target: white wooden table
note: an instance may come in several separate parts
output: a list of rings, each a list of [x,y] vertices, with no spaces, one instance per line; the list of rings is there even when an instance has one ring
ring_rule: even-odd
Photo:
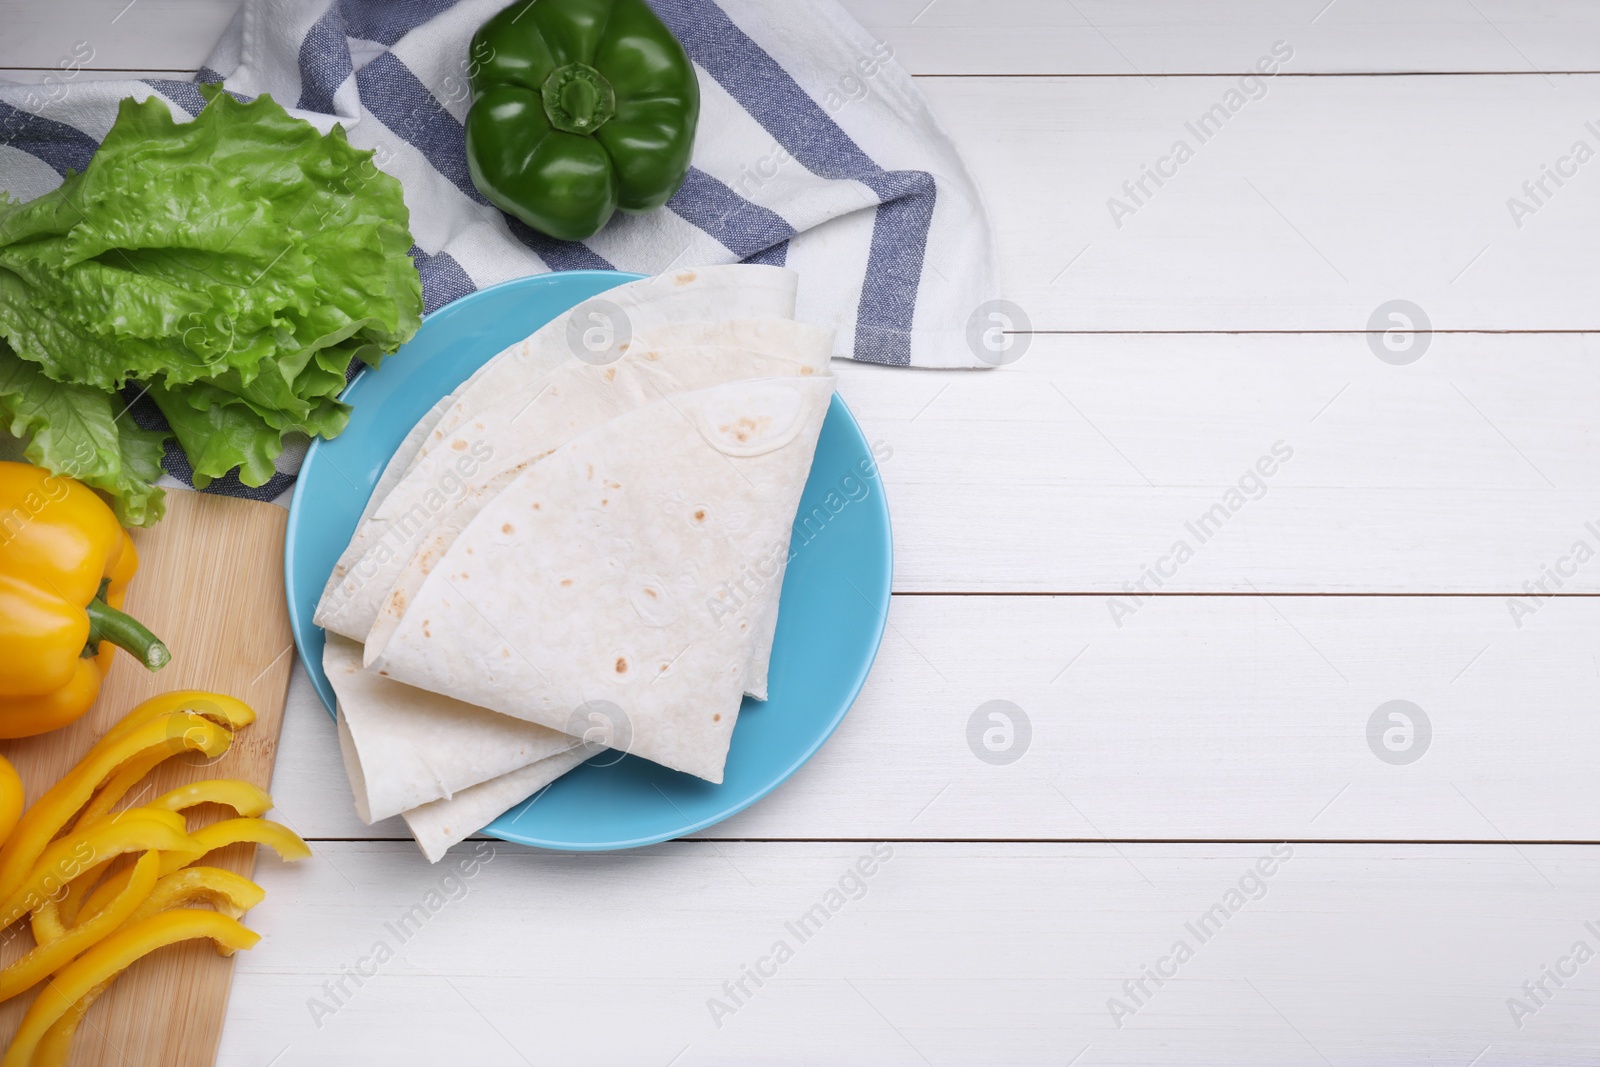
[[[897,534],[896,598],[878,664],[856,708],[822,753],[775,796],[696,839],[617,855],[555,855],[469,842],[470,878],[421,862],[398,821],[369,828],[354,820],[329,718],[297,677],[274,788],[282,817],[314,842],[318,859],[297,869],[263,861],[262,945],[239,959],[222,1064],[1079,1064],[1570,1064],[1600,1060],[1600,803],[1600,558],[1580,562],[1600,541],[1600,161],[1562,163],[1579,140],[1600,151],[1600,6],[1588,0],[846,0],[918,79],[989,197],[1010,294],[1038,330],[1018,363],[984,375],[839,366],[842,392],[871,436],[894,449],[884,471]],[[87,40],[100,70],[194,70],[231,16],[232,0],[8,0],[0,6],[0,77],[36,79]],[[1012,701],[1032,724],[1023,758],[995,765],[968,748],[968,720],[989,700]],[[1136,202],[1122,188],[1134,181],[1232,89],[1246,97],[1224,128]],[[1364,332],[1397,299],[1421,309],[1434,332],[1409,338]],[[1187,528],[1244,478],[1249,495],[1202,544]],[[844,880],[827,923],[803,941],[787,927]],[[1293,53],[1271,81],[1240,83],[1276,45]],[[1522,188],[1548,166],[1572,172],[1535,204]],[[420,903],[423,916],[402,941],[393,924]],[[1409,700],[1412,728],[1378,708]],[[1247,477],[1278,446],[1272,477]]]

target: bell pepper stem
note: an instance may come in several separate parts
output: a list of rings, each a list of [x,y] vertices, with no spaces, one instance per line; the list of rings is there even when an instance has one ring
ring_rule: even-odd
[[[102,599],[96,598],[86,608],[91,625],[86,650],[92,655],[102,641],[108,641],[132,655],[152,671],[163,668],[171,659],[170,652],[161,640],[145,626],[127,614],[112,607]]]

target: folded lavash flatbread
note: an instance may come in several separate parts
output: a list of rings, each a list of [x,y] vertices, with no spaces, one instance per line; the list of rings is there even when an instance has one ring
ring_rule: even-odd
[[[318,619],[327,629],[364,642],[383,642],[394,615],[380,612],[386,600],[407,600],[425,576],[429,562],[440,557],[481,508],[528,466],[589,429],[660,398],[741,379],[824,373],[833,346],[833,330],[782,320],[754,320],[672,331],[675,337],[700,337],[725,343],[691,348],[634,346],[614,364],[597,367],[574,359],[551,375],[545,388],[517,411],[505,408],[480,413],[447,439],[434,457],[423,458],[395,488],[381,509],[394,521],[324,600]],[[753,644],[745,691],[765,700],[770,642]],[[763,587],[739,609],[764,626],[768,614],[775,620],[777,590]]]
[[[493,357],[442,402],[443,412],[431,411],[414,427],[384,471],[384,481],[409,472],[465,420],[500,404],[523,404],[542,387],[552,369],[580,357],[591,362],[603,362],[628,345],[635,333],[643,334],[671,323],[736,319],[792,319],[798,276],[785,268],[735,264],[665,274],[622,285],[594,297]],[[383,509],[388,495],[382,484],[371,495],[355,535],[333,568],[314,620],[318,625],[361,641],[367,629],[350,624],[344,612],[365,612],[365,600],[359,591],[341,590],[357,562],[374,551],[393,525]]]
[[[359,817],[368,825],[427,803],[455,796],[470,788],[579,746],[578,738],[436,694],[405,686],[361,668],[361,646],[337,635],[328,635],[323,658],[325,672],[338,697],[338,727],[341,751]]]
[[[611,746],[719,783],[741,699],[754,626],[737,612],[741,584],[755,576],[781,589],[789,535],[833,389],[831,376],[740,381],[664,398],[590,430],[523,472],[482,509],[439,560],[430,560],[414,595],[384,605],[391,629],[386,640],[365,646],[365,665],[385,677],[568,733],[580,733],[596,706],[620,724]]]
[[[450,847],[478,831],[511,808],[532,796],[591,757],[594,749],[580,746],[468,789],[449,799],[438,800],[402,813],[419,847],[430,862],[438,862]]]

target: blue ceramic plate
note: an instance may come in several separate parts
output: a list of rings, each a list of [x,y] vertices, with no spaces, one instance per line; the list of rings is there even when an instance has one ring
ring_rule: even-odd
[[[609,850],[646,845],[694,833],[744,809],[782,783],[816,752],[850,709],[876,656],[889,606],[892,543],[887,507],[869,446],[845,404],[836,396],[825,421],[802,504],[783,590],[766,702],[745,701],[734,735],[723,784],[715,785],[637,758],[603,754],[491,823],[484,832],[506,841],[561,850]],[[488,358],[584,300],[636,277],[612,272],[584,271],[533,276],[479,291],[428,316],[417,334],[376,373],[363,372],[344,394],[354,409],[348,427],[336,440],[314,442],[305,459],[292,500],[286,551],[286,579],[290,614],[298,652],[330,714],[335,697],[322,669],[324,633],[311,622],[317,600],[382,471],[409,428]]]

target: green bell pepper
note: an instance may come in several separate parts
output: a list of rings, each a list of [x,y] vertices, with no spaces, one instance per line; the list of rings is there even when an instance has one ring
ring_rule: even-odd
[[[699,108],[699,89],[694,68],[682,46],[643,0],[519,0],[486,22],[473,37],[469,69],[473,100],[466,122],[467,159],[474,184],[495,205],[550,237],[582,241],[600,230],[617,209],[638,214],[659,208],[678,190],[688,172]]]

